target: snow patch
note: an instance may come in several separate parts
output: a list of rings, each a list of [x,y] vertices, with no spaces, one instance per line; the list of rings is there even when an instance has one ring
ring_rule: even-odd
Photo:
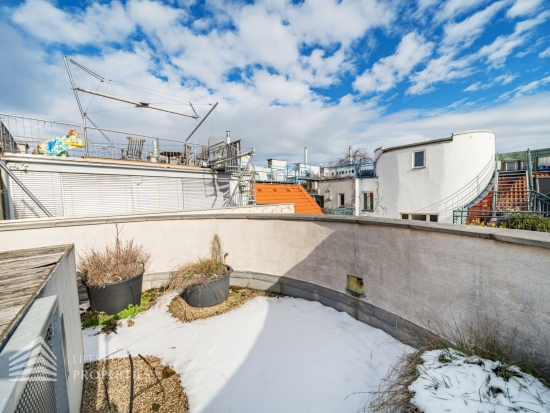
[[[475,357],[468,357],[455,350],[450,349],[427,351],[421,356],[423,363],[417,366],[420,376],[409,386],[409,390],[415,393],[412,402],[421,411],[425,413],[438,413],[442,412],[471,413],[529,412],[546,413],[550,412],[550,390],[534,377],[522,372],[516,366],[505,366],[500,363]]]
[[[128,353],[157,356],[181,375],[181,380],[189,398],[191,413],[210,412],[289,412],[356,412],[366,401],[366,392],[375,390],[391,365],[405,352],[412,350],[380,330],[361,323],[345,313],[341,313],[317,303],[288,297],[277,298],[257,297],[236,310],[214,317],[189,323],[182,323],[169,315],[161,305],[136,316],[134,326],[127,327],[125,321],[116,334],[94,335],[98,329],[83,330],[85,354],[89,358],[101,358],[122,348],[111,357],[125,357]]]

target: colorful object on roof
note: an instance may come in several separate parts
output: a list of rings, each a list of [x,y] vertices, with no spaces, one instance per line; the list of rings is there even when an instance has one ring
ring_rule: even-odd
[[[75,132],[75,130],[71,128],[66,135],[57,137],[46,141],[40,142],[31,154],[37,155],[54,156],[68,156],[68,149],[81,148],[84,146],[84,142],[78,138],[80,132]]]
[[[294,203],[295,214],[324,214],[320,207],[301,185],[293,184],[256,184],[256,196],[258,204],[275,204]]]

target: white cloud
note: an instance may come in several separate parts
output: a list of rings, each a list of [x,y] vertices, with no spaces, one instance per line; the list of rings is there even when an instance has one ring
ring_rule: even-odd
[[[540,5],[542,4],[543,0],[516,0],[514,4],[507,12],[507,16],[511,18],[519,17],[531,14],[537,11]]]
[[[487,2],[487,0],[448,0],[444,2],[438,11],[435,16],[435,21],[442,21],[451,20]]]
[[[480,90],[485,90],[498,85],[506,85],[513,81],[518,75],[505,74],[495,77],[491,82],[487,83],[477,82],[471,85],[464,89],[464,91],[469,92]]]
[[[465,87],[464,91],[469,92],[476,91],[480,89],[481,87],[481,82],[477,82],[473,84],[472,84],[466,88]]]
[[[499,98],[504,100],[513,98],[517,98],[528,94],[532,94],[536,92],[540,87],[545,85],[550,84],[550,76],[549,76],[529,83],[518,87],[512,90],[501,95]]]
[[[133,23],[142,27],[146,32],[163,31],[176,23],[178,19],[182,19],[186,14],[183,9],[178,9],[163,5],[162,3],[148,0],[132,0],[127,3],[127,7],[129,15]]]
[[[13,21],[23,27],[26,31],[47,42],[75,45],[106,42],[123,42],[127,36],[133,32],[134,26],[122,4],[116,1],[106,4],[93,3],[83,11],[71,13],[57,8],[45,0],[29,0],[14,10],[12,17]]]
[[[254,72],[253,82],[256,87],[259,94],[267,101],[282,104],[296,104],[308,101],[311,99],[311,93],[309,87],[304,83],[294,80],[290,80],[284,76],[270,74],[263,70]]]
[[[396,50],[395,54],[381,59],[374,64],[372,68],[365,71],[361,76],[357,77],[353,84],[354,88],[362,93],[377,92],[384,92],[389,90],[402,80],[420,63],[432,53],[433,46],[433,42],[427,42],[423,36],[415,32],[412,32],[403,37]]]
[[[494,3],[493,3],[483,10],[479,11],[458,23],[450,23],[446,25],[444,29],[445,35],[443,42],[445,46],[460,46],[466,48],[470,46],[474,40],[480,36],[487,27],[488,23],[492,20],[495,15],[499,11],[506,5],[506,1],[499,1]]]
[[[358,0],[305,0],[302,4],[290,7],[286,7],[283,13],[288,20],[291,30],[295,33],[299,40],[309,44],[318,43],[325,46],[335,43],[342,43],[345,48],[353,41],[361,37],[371,28],[389,25],[395,17],[395,11],[391,8],[389,3],[375,0],[362,1]]]
[[[499,83],[502,85],[506,85],[513,81],[514,79],[518,77],[518,75],[515,75],[505,74],[499,76],[494,79],[495,83]]]
[[[535,18],[518,22],[515,27],[514,32],[509,35],[498,36],[491,44],[483,46],[479,52],[479,57],[485,57],[490,64],[495,67],[499,67],[503,66],[507,58],[514,50],[525,43],[533,34],[533,29],[537,26],[545,22],[550,16],[550,11],[546,11],[535,17]]]
[[[453,54],[449,53],[429,61],[425,69],[412,75],[410,79],[413,84],[408,89],[406,93],[412,95],[418,95],[428,93],[434,89],[434,84],[440,82],[448,82],[469,76],[473,71],[470,66],[473,60],[472,56],[466,56],[462,58],[455,59]]]
[[[539,53],[539,57],[541,58],[550,57],[550,47],[547,48],[547,49]]]

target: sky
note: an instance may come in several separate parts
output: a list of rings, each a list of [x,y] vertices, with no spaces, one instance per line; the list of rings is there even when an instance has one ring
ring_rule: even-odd
[[[498,152],[550,147],[550,0],[385,0],[326,0],[202,1],[166,0],[91,1],[3,0],[0,8],[0,112],[78,123],[82,122],[62,58],[63,54],[108,80],[102,82],[70,64],[77,86],[186,113],[195,111],[204,116],[215,102],[220,103],[192,139],[205,144],[212,135],[222,140],[229,129],[233,138],[256,150],[255,163],[261,164],[271,157],[299,162],[307,145],[310,163],[327,163],[345,154],[349,145],[369,150],[450,136],[454,132],[489,129],[496,133]],[[88,115],[100,126],[183,141],[197,124],[194,119],[145,109],[81,93],[80,97]]]

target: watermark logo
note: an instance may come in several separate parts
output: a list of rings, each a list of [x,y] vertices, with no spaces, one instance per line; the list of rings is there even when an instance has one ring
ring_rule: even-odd
[[[10,357],[9,362],[9,381],[37,381],[41,382],[48,381],[56,381],[57,371],[56,362],[56,358],[48,344],[44,341],[42,337],[38,337],[27,345],[17,353]]]

